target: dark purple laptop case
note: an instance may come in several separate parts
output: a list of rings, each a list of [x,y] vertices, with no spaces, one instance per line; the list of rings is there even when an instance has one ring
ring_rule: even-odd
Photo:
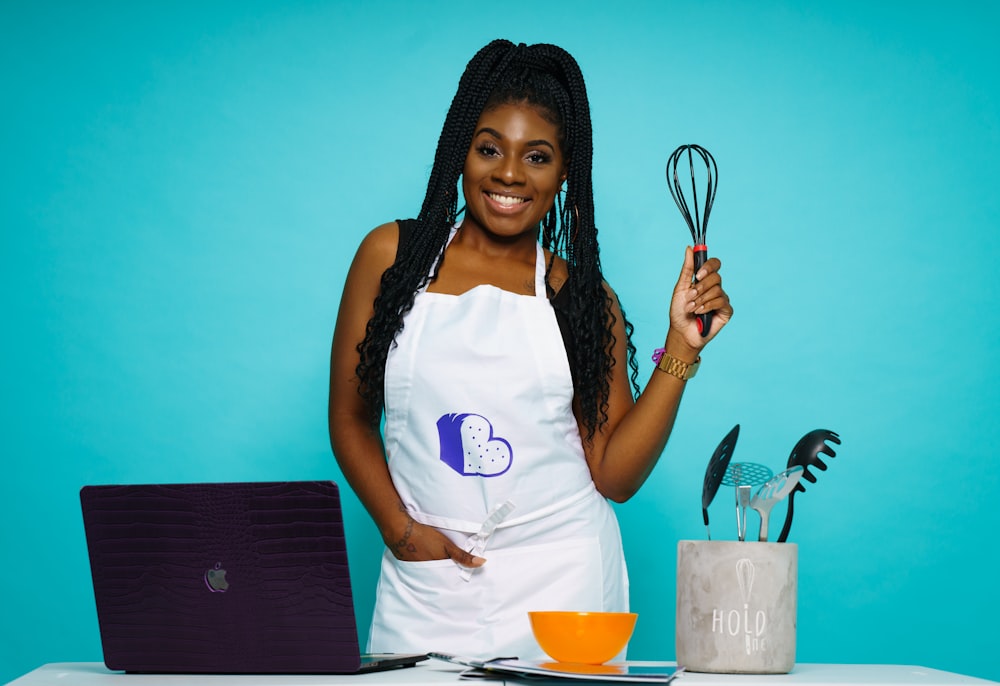
[[[99,486],[83,487],[81,497],[105,662],[110,669],[143,672],[222,673],[350,673],[358,670],[360,659],[338,487],[329,481],[321,482]]]

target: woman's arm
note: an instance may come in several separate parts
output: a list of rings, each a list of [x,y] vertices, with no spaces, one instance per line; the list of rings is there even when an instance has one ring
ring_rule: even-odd
[[[361,358],[357,348],[364,337],[367,325],[374,311],[374,301],[379,292],[382,275],[394,262],[399,240],[398,225],[390,223],[378,227],[368,234],[359,248],[348,272],[338,314],[331,351],[328,421],[331,446],[343,474],[376,524],[386,544],[397,558],[407,560],[452,559],[466,566],[479,566],[484,561],[456,547],[440,532],[415,522],[408,514],[392,482],[386,461],[384,446],[379,430],[371,425],[369,408],[358,391],[359,380],[355,371]]]
[[[644,390],[634,402],[629,382],[624,319],[616,297],[611,292],[615,342],[613,352],[615,363],[611,371],[607,423],[596,432],[592,441],[583,444],[594,483],[602,494],[617,502],[624,502],[634,495],[648,477],[664,448],[672,430],[686,381],[655,368]],[[711,257],[698,273],[698,283],[691,284],[694,268],[692,249],[687,247],[684,263],[670,304],[670,325],[664,346],[666,353],[683,362],[694,364],[703,348],[731,318],[733,309],[721,283],[720,260]],[[703,338],[698,330],[696,315],[715,310],[709,335]]]

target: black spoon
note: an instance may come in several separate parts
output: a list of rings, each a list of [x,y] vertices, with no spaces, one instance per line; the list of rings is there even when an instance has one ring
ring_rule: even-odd
[[[799,465],[804,467],[802,478],[788,497],[788,503],[785,521],[781,532],[777,538],[777,542],[785,542],[790,530],[794,509],[794,497],[797,492],[805,492],[805,488],[802,484],[802,479],[816,484],[816,476],[809,471],[809,467],[814,467],[822,472],[829,468],[818,455],[825,454],[832,458],[836,456],[835,452],[827,442],[841,444],[840,436],[835,432],[823,429],[816,429],[804,435],[793,448],[787,463],[788,468]]]
[[[708,508],[715,496],[726,472],[732,457],[738,437],[740,425],[736,424],[723,439],[713,454],[707,467],[704,479],[702,501],[703,517],[709,541],[710,539]]]

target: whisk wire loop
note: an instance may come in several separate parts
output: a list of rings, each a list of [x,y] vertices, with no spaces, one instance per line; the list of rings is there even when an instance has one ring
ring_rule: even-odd
[[[708,222],[714,202],[718,181],[718,172],[714,158],[706,149],[697,145],[692,144],[679,146],[668,159],[666,174],[668,188],[690,231],[694,244],[694,268],[696,275],[707,259],[706,235]],[[693,205],[688,204],[678,172],[678,167],[682,160],[685,152],[689,169]],[[704,203],[699,203],[695,169],[695,154],[699,157],[706,169],[706,186],[704,190]],[[698,328],[703,337],[708,336],[711,328],[712,312],[707,312],[696,316]],[[693,206],[693,217],[691,210]]]
[[[712,154],[699,145],[692,144],[679,146],[667,160],[667,187],[691,232],[691,238],[699,245],[704,244],[708,226],[708,220],[712,213],[712,207],[715,203],[715,194],[719,184],[719,169]],[[677,170],[686,152],[688,167],[691,178],[692,205],[689,205]],[[698,203],[698,187],[695,172],[695,153],[705,166],[705,190],[704,203]]]
[[[667,174],[668,188],[697,245],[704,245],[709,219],[714,202],[718,183],[718,172],[716,163],[712,155],[704,147],[694,144],[680,146],[671,154],[667,164]],[[678,172],[678,168],[685,154],[687,153],[691,186],[692,205],[688,204]],[[699,204],[697,187],[694,155],[697,154],[706,169],[706,180],[704,202]]]

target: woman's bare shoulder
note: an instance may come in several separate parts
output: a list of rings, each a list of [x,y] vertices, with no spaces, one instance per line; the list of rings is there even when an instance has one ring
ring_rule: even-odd
[[[358,250],[359,257],[364,256],[368,260],[385,263],[385,268],[391,265],[395,259],[399,243],[399,225],[394,221],[377,226],[364,237]]]

